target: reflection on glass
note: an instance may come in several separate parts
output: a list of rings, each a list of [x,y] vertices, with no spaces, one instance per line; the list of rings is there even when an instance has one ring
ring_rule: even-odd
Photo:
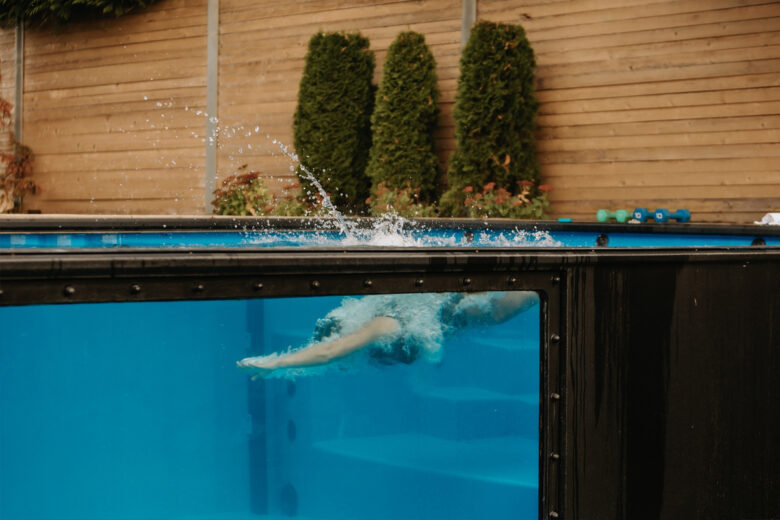
[[[0,352],[0,518],[5,520],[114,519],[149,520],[163,518],[222,520],[287,518],[326,519],[534,518],[538,517],[539,307],[535,293],[496,292],[269,299],[241,301],[66,305],[0,308],[0,328],[4,334]],[[257,366],[236,367],[236,359],[300,361],[289,352],[311,356],[315,357],[270,371]],[[321,356],[316,347],[342,340],[351,346],[334,357]]]

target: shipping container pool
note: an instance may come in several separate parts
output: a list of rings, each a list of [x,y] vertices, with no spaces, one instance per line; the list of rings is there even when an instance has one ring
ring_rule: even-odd
[[[780,228],[755,226],[646,225],[455,221],[390,224],[379,230],[358,222],[347,237],[332,224],[294,219],[9,218],[0,220],[0,515],[3,520],[234,520],[292,518],[315,520],[770,517],[780,515],[779,389],[775,382],[780,364]],[[281,354],[350,334],[380,315],[394,318],[402,330],[330,362],[276,370],[255,378],[235,363],[247,357]],[[505,301],[525,302],[503,313]]]

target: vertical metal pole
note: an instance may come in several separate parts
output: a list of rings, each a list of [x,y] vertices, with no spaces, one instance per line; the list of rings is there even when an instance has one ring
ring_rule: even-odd
[[[219,0],[208,0],[207,29],[207,74],[206,97],[206,108],[207,118],[206,123],[205,164],[204,211],[207,215],[212,212],[211,202],[216,185],[217,171],[217,137],[218,85],[219,32]]]
[[[15,139],[20,143],[22,139],[23,121],[23,102],[24,68],[24,26],[21,20],[17,24],[16,30],[15,47],[15,90],[14,113],[14,131]]]
[[[469,38],[471,28],[476,21],[477,9],[476,0],[462,0],[462,18],[461,41],[461,45],[465,46]]]

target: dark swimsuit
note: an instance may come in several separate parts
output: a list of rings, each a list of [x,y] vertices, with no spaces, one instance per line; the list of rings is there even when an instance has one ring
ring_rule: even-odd
[[[410,364],[422,355],[431,354],[432,347],[438,347],[448,333],[459,325],[456,307],[465,295],[461,293],[429,294],[406,294],[367,296],[359,300],[351,300],[356,304],[373,307],[371,311],[371,317],[387,316],[396,319],[401,327],[401,332],[386,339],[377,342],[369,346],[366,351],[371,360],[379,364],[386,365],[399,363]],[[313,337],[314,342],[320,342],[332,336],[355,331],[345,331],[344,319],[332,312],[317,321]],[[429,315],[430,320],[424,323],[429,329],[437,327],[441,329],[441,334],[429,334],[430,330],[419,331],[420,324],[415,319],[422,311]]]

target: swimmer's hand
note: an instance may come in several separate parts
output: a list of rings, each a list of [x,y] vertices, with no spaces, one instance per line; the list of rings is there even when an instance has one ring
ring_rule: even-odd
[[[254,380],[266,376],[278,367],[276,366],[274,358],[270,360],[268,356],[256,356],[254,357],[248,357],[236,362],[237,367],[253,374],[250,379]]]

